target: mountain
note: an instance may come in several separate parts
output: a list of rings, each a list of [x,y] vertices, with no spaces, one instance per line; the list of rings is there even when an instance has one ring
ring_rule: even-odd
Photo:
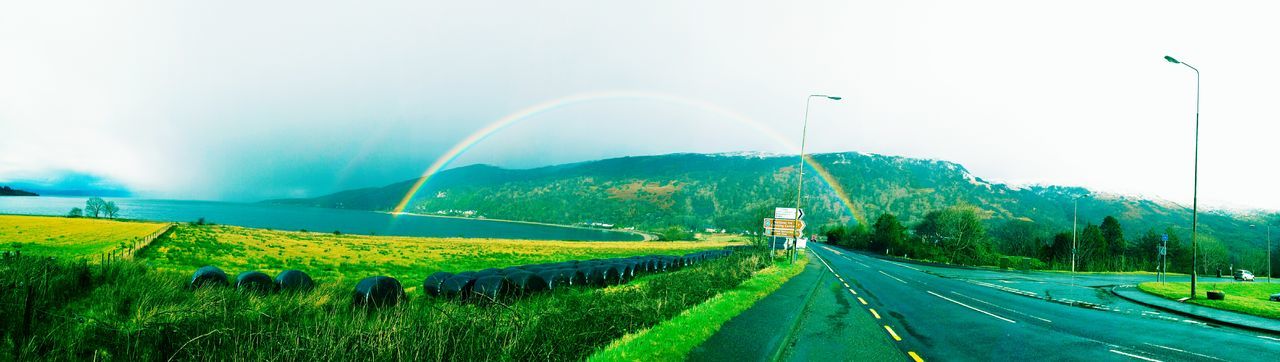
[[[15,189],[11,188],[7,186],[0,186],[0,196],[39,196],[38,194],[31,192]]]
[[[571,224],[596,222],[649,229],[675,225],[698,230],[709,228],[749,231],[759,229],[760,219],[771,214],[772,208],[794,206],[798,161],[794,155],[742,154],[673,154],[654,156],[627,157],[519,170],[476,164],[438,173],[415,196],[406,211],[429,214],[473,211],[475,215],[493,218]],[[874,221],[882,213],[893,213],[910,225],[932,210],[963,204],[980,207],[992,229],[1009,220],[1030,221],[1047,231],[1072,230],[1073,201],[1078,200],[1080,226],[1099,223],[1105,215],[1117,217],[1131,240],[1152,229],[1161,234],[1169,228],[1189,241],[1190,208],[1169,202],[1096,192],[1077,187],[1045,186],[1013,187],[980,179],[958,164],[944,161],[847,152],[810,155],[811,159],[829,172],[823,174],[810,167],[805,167],[805,219],[815,227],[826,224]],[[270,200],[266,202],[326,207],[391,211],[418,179],[411,179],[381,187],[351,190],[309,199]],[[1264,241],[1263,230],[1249,228],[1261,218],[1220,211],[1201,211],[1200,234],[1212,236],[1233,250],[1260,247]],[[835,188],[825,178],[842,188],[852,205],[847,207]]]

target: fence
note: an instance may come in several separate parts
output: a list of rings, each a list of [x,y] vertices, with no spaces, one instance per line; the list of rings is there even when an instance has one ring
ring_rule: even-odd
[[[168,233],[177,225],[171,223],[162,228],[144,237],[138,239],[128,244],[122,243],[121,247],[104,252],[98,255],[98,259],[100,263],[107,263],[115,261],[130,260],[134,258],[143,249],[149,246],[156,240]]]

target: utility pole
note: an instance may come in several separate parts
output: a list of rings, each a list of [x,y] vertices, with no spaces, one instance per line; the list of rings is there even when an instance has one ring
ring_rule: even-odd
[[[1072,247],[1072,263],[1071,267],[1072,273],[1072,285],[1074,286],[1074,281],[1076,270],[1077,237],[1078,233],[1077,231],[1078,219],[1078,197],[1072,202],[1074,203],[1073,210],[1073,224]]]

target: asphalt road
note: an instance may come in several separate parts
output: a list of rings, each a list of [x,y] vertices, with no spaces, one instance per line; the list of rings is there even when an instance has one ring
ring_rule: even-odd
[[[925,266],[881,259],[813,242],[811,250],[821,258],[836,276],[849,284],[849,295],[859,297],[859,307],[872,316],[905,355],[912,351],[922,361],[1004,361],[1008,360],[1067,361],[1131,360],[1150,361],[1280,361],[1280,335],[1270,335],[1208,324],[1144,307],[1113,296],[1104,287],[1153,280],[1150,276],[1114,275],[1077,275],[1048,272],[1009,272]],[[813,339],[799,343],[823,343],[820,336],[806,336]]]

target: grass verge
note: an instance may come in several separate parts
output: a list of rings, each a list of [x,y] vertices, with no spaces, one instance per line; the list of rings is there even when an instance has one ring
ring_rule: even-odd
[[[1280,302],[1267,301],[1270,294],[1280,293],[1280,284],[1250,282],[1232,283],[1198,283],[1197,288],[1201,293],[1211,290],[1222,290],[1226,295],[1225,300],[1209,300],[1202,294],[1187,302],[1199,305],[1258,316],[1280,319]],[[1138,285],[1139,289],[1148,293],[1170,299],[1179,299],[1190,295],[1190,282],[1170,283],[1147,282]]]
[[[719,330],[722,325],[776,290],[788,280],[803,271],[808,260],[806,256],[799,263],[789,264],[779,261],[757,273],[751,278],[737,287],[719,294],[703,303],[686,310],[673,318],[650,328],[623,336],[590,357],[588,361],[675,361],[684,360],[689,352],[706,341]]]

